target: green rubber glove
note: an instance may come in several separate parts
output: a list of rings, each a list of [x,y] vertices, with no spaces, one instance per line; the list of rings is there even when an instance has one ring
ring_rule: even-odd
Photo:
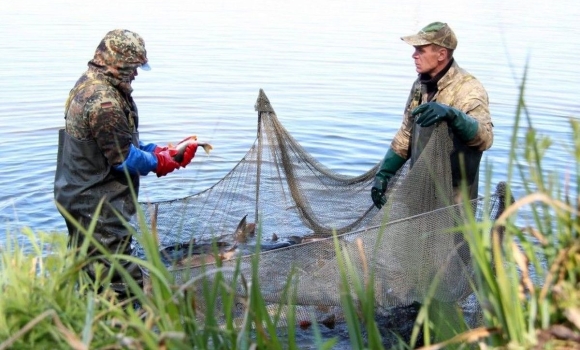
[[[384,195],[386,191],[388,182],[404,164],[406,160],[401,157],[390,148],[389,148],[379,168],[379,170],[375,176],[375,181],[371,191],[371,197],[374,204],[379,210],[386,203],[386,199]]]
[[[447,121],[455,134],[465,142],[472,140],[476,135],[478,128],[478,122],[473,118],[459,110],[443,104],[435,102],[428,102],[416,108],[412,111],[412,116],[416,116],[417,114],[421,114],[416,123],[422,127],[427,127],[441,121]]]

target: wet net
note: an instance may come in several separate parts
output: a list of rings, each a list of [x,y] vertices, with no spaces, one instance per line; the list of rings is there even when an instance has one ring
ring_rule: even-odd
[[[479,198],[466,204],[454,205],[449,155],[453,146],[446,124],[435,127],[429,142],[411,168],[407,162],[388,185],[386,206],[377,211],[370,199],[370,190],[379,164],[360,176],[345,176],[332,171],[311,157],[281,124],[265,93],[261,89],[255,107],[258,114],[257,139],[245,156],[226,176],[212,187],[197,194],[176,200],[153,203],[143,203],[148,223],[156,227],[163,247],[177,247],[174,242],[192,242],[191,248],[213,238],[225,243],[223,251],[234,252],[238,257],[222,261],[223,266],[235,267],[239,257],[239,273],[249,281],[252,273],[252,256],[258,235],[246,237],[243,223],[255,223],[264,249],[259,255],[258,272],[263,298],[274,305],[288,303],[285,291],[290,277],[296,296],[293,303],[303,306],[339,306],[341,283],[333,234],[337,236],[341,253],[349,257],[359,277],[374,271],[374,287],[377,307],[405,306],[429,296],[443,302],[463,302],[472,292],[472,269],[469,251],[462,232],[452,228],[464,226],[469,209],[478,221],[495,220],[503,210],[504,183],[499,184],[495,193],[488,198]],[[211,260],[192,256],[181,257],[172,267],[176,282],[183,285],[213,267]],[[236,291],[242,298],[247,292],[241,288]],[[204,262],[209,262],[202,268],[198,266]]]

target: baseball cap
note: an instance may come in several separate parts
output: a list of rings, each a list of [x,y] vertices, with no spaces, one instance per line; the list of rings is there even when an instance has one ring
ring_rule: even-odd
[[[457,47],[458,42],[456,36],[447,23],[439,22],[433,22],[421,29],[417,34],[401,37],[402,40],[413,46],[420,46],[434,44],[453,50]]]

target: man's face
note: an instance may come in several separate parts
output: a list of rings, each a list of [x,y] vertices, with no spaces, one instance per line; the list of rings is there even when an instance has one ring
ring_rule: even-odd
[[[436,75],[441,69],[441,65],[444,61],[444,53],[445,49],[440,48],[430,44],[428,45],[418,46],[414,46],[415,50],[412,56],[414,60],[415,65],[417,73],[430,75],[432,77]]]

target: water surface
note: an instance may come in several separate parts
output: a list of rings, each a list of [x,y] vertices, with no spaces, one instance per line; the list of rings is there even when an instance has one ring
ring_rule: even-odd
[[[0,170],[0,238],[25,226],[37,231],[65,231],[65,226],[52,201],[58,129],[63,126],[63,104],[105,32],[118,27],[136,31],[145,38],[152,71],[140,73],[133,87],[141,118],[140,131],[144,142],[173,143],[192,133],[215,146],[211,157],[198,156],[192,166],[159,179],[152,175],[144,178],[140,200],[149,201],[182,197],[207,188],[224,176],[243,156],[256,138],[257,113],[252,109],[260,88],[264,89],[283,124],[312,155],[334,171],[357,176],[379,162],[401,122],[403,106],[415,74],[411,47],[400,41],[400,36],[414,33],[427,23],[437,20],[449,22],[460,40],[455,59],[482,82],[489,92],[496,142],[482,160],[493,168],[493,183],[505,180],[519,86],[527,63],[526,102],[535,127],[555,140],[554,150],[546,156],[545,166],[559,170],[563,177],[575,171],[566,148],[572,142],[568,118],[580,115],[577,93],[579,87],[575,73],[580,33],[580,5],[575,1],[476,0],[466,3],[444,0],[435,6],[422,0],[397,1],[360,0],[279,1],[239,0],[201,1],[186,4],[180,1],[153,0],[101,1],[92,5],[64,0],[20,0],[0,4],[0,37],[3,43],[0,58]],[[515,191],[521,191],[522,183],[515,181]]]

